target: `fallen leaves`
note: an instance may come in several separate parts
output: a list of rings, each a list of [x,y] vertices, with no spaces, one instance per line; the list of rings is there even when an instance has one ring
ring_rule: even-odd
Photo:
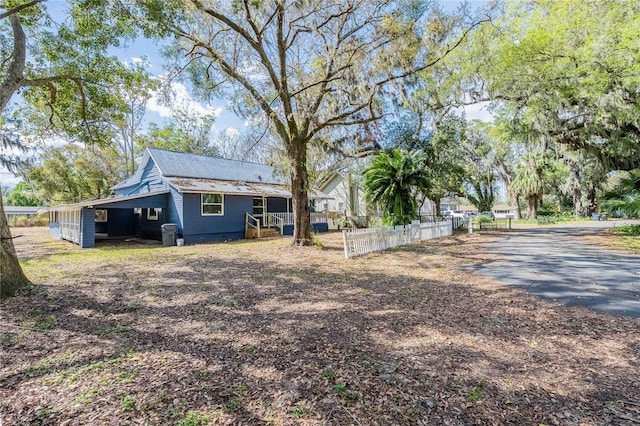
[[[640,402],[640,321],[539,300],[519,290],[505,287],[457,268],[464,263],[491,261],[480,247],[488,237],[477,234],[424,243],[344,262],[339,234],[322,235],[325,250],[291,248],[286,240],[255,241],[170,248],[108,250],[80,251],[65,243],[51,242],[45,230],[26,229],[16,247],[22,257],[31,259],[24,267],[31,276],[42,277],[44,268],[56,279],[40,280],[40,292],[3,302],[1,323],[0,416],[8,424],[175,424],[196,421],[201,424],[390,425],[532,424],[565,425],[635,424],[639,417]],[[37,248],[46,241],[52,249],[46,253]]]

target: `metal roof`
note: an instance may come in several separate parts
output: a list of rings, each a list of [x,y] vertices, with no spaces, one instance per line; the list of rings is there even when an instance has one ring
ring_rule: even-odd
[[[171,178],[165,178],[167,182],[181,192],[186,193],[218,193],[238,195],[248,195],[274,197],[291,198],[292,194],[287,188],[282,185],[261,183],[229,181],[210,179],[177,178],[173,177]],[[328,198],[326,194],[318,191],[310,190],[309,197],[313,199],[324,199]]]
[[[244,195],[267,196],[290,198],[292,193],[281,185],[246,182],[230,181],[210,179],[200,179],[177,177],[170,177],[165,180],[181,192],[216,193]]]
[[[148,152],[160,171],[163,177],[174,177],[197,178],[270,184],[284,184],[282,180],[275,175],[273,167],[261,164],[188,153],[177,152],[153,148],[148,148]]]
[[[102,199],[93,200],[59,206],[49,207],[48,211],[58,211],[77,210],[86,207],[100,206],[108,204],[144,198],[169,193],[171,190],[164,190],[160,191],[157,191],[142,193],[126,196],[119,196]]]
[[[19,215],[29,215],[38,214],[43,211],[46,211],[44,207],[22,206],[11,206],[5,205],[3,207],[6,214]]]

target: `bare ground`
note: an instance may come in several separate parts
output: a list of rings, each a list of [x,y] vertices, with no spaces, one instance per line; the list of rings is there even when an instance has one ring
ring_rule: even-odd
[[[50,239],[43,228],[13,229],[24,236],[15,240],[27,274],[39,285],[32,293],[2,302],[0,324],[0,423],[4,425],[63,424],[143,424],[428,425],[507,424],[530,425],[632,425],[640,421],[640,321],[539,300],[518,289],[500,286],[485,278],[458,270],[458,264],[493,261],[480,248],[487,235],[462,235],[345,261],[339,233],[320,236],[326,248],[293,248],[283,239],[165,248],[134,243],[81,250],[70,244]]]

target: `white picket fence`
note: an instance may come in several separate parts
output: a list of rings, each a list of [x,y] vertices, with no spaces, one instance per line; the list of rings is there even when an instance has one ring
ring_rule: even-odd
[[[345,257],[349,258],[408,244],[415,241],[422,241],[452,235],[453,225],[452,220],[444,220],[444,221],[421,223],[415,220],[412,224],[404,226],[355,229],[343,230],[343,238]]]

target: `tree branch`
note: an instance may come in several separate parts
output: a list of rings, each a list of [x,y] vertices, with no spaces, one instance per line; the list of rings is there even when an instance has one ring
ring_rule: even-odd
[[[12,16],[20,12],[25,9],[33,6],[39,3],[46,1],[47,0],[33,0],[29,2],[15,7],[6,11],[6,12],[0,14],[0,19],[4,19],[8,17]],[[5,9],[7,6],[3,3],[0,7],[0,8]]]

